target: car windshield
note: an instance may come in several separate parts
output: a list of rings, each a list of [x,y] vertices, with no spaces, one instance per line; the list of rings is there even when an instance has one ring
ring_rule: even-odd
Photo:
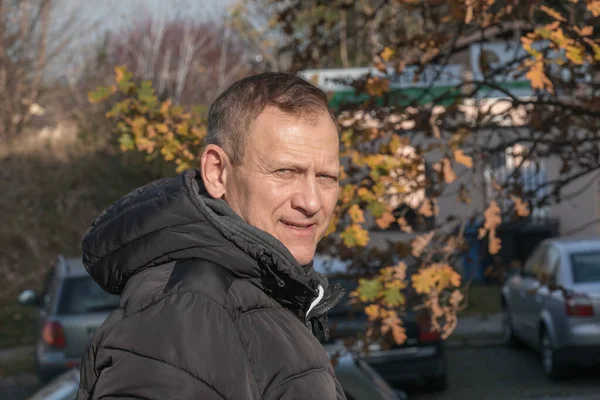
[[[581,283],[600,282],[600,252],[588,252],[584,253],[577,253],[571,254],[571,264],[574,283]]]
[[[65,279],[58,311],[59,314],[75,314],[107,311],[111,311],[118,307],[119,300],[119,296],[110,294],[106,292],[90,277],[78,277]]]

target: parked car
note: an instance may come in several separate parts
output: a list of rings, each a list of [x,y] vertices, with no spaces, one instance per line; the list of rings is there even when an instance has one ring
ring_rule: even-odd
[[[444,342],[441,338],[440,332],[429,329],[429,318],[411,311],[411,292],[407,291],[405,295],[408,305],[405,312],[401,316],[402,322],[406,331],[407,339],[404,344],[398,345],[390,336],[383,337],[369,346],[369,351],[362,353],[362,358],[395,388],[403,387],[407,384],[420,384],[431,391],[444,391],[448,386],[447,371],[447,362]],[[368,320],[363,307],[351,304],[348,297],[327,313],[330,329],[328,343],[335,344],[340,348],[344,347],[343,341],[363,334],[367,331]],[[331,285],[337,283],[345,287],[348,293],[356,289],[358,285],[358,276],[347,271],[347,265],[339,260],[324,257],[316,256],[314,260],[314,268],[318,271],[327,275]]]
[[[399,390],[395,390],[367,363],[363,360],[349,353],[346,353],[337,359],[335,367],[336,376],[341,385],[348,400],[407,400],[406,394]]]
[[[540,351],[543,370],[550,379],[565,377],[572,366],[589,366],[600,364],[600,239],[584,240],[549,239],[541,243],[526,262],[522,270],[508,278],[502,289],[502,301],[504,312],[504,334],[507,344],[524,344]]]
[[[27,399],[29,400],[75,400],[77,395],[80,381],[80,372],[78,368],[72,368],[55,378],[49,382]]]
[[[336,375],[343,388],[348,400],[407,400],[406,394],[401,391],[394,391],[368,364],[348,354],[337,358],[335,369]],[[79,386],[80,374],[79,369],[73,368],[46,385],[33,395],[29,400],[75,400]]]
[[[39,297],[33,290],[25,290],[19,295],[20,304],[36,306],[39,310],[35,323],[36,339],[36,347],[35,358],[37,375],[41,381],[45,382],[73,367],[78,366],[87,346],[89,340],[94,332],[118,305],[119,297],[105,292],[88,274],[79,258],[67,258],[59,256],[57,262],[51,269],[45,281],[43,292]]]

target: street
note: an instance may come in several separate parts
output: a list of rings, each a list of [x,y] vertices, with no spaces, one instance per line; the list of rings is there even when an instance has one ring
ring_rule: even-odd
[[[441,393],[426,393],[418,388],[408,388],[409,400],[488,400],[507,399],[516,400],[521,399],[554,400],[587,400],[600,399],[600,374],[598,370],[577,371],[572,378],[558,383],[549,381],[543,374],[536,353],[525,349],[516,350],[499,346],[465,347],[448,349],[449,373],[450,381],[448,391]],[[37,384],[34,376],[27,375],[17,378],[0,378],[0,400],[22,400],[34,390]]]
[[[408,393],[411,400],[462,400],[533,399],[556,400],[560,399],[571,400],[585,400],[600,399],[600,374],[598,370],[585,370],[574,372],[573,377],[562,382],[552,382],[543,375],[537,353],[526,349],[515,350],[500,346],[485,347],[453,348],[448,349],[449,375],[449,387],[447,391],[442,393],[424,393],[418,389],[409,389]]]

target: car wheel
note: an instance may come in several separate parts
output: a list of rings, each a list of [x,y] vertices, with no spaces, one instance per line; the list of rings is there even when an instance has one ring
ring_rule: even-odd
[[[516,348],[521,347],[521,343],[515,334],[513,326],[512,319],[508,306],[505,305],[502,318],[502,330],[503,342],[508,346]]]
[[[546,376],[553,380],[557,380],[563,378],[563,369],[558,360],[557,361],[556,351],[553,346],[549,335],[547,330],[543,329],[541,333],[541,344],[540,348],[541,352],[541,357],[543,370]]]

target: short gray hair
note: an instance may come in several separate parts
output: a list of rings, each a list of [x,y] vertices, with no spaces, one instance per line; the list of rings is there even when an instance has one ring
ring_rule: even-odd
[[[327,96],[322,90],[296,75],[276,72],[267,72],[245,78],[234,83],[221,94],[213,103],[209,111],[206,144],[214,144],[222,147],[234,165],[240,165],[243,159],[249,131],[253,123],[267,106],[272,106],[289,115],[305,118],[314,118],[314,112],[323,111],[328,113],[337,127],[337,121],[333,112],[329,107]]]

